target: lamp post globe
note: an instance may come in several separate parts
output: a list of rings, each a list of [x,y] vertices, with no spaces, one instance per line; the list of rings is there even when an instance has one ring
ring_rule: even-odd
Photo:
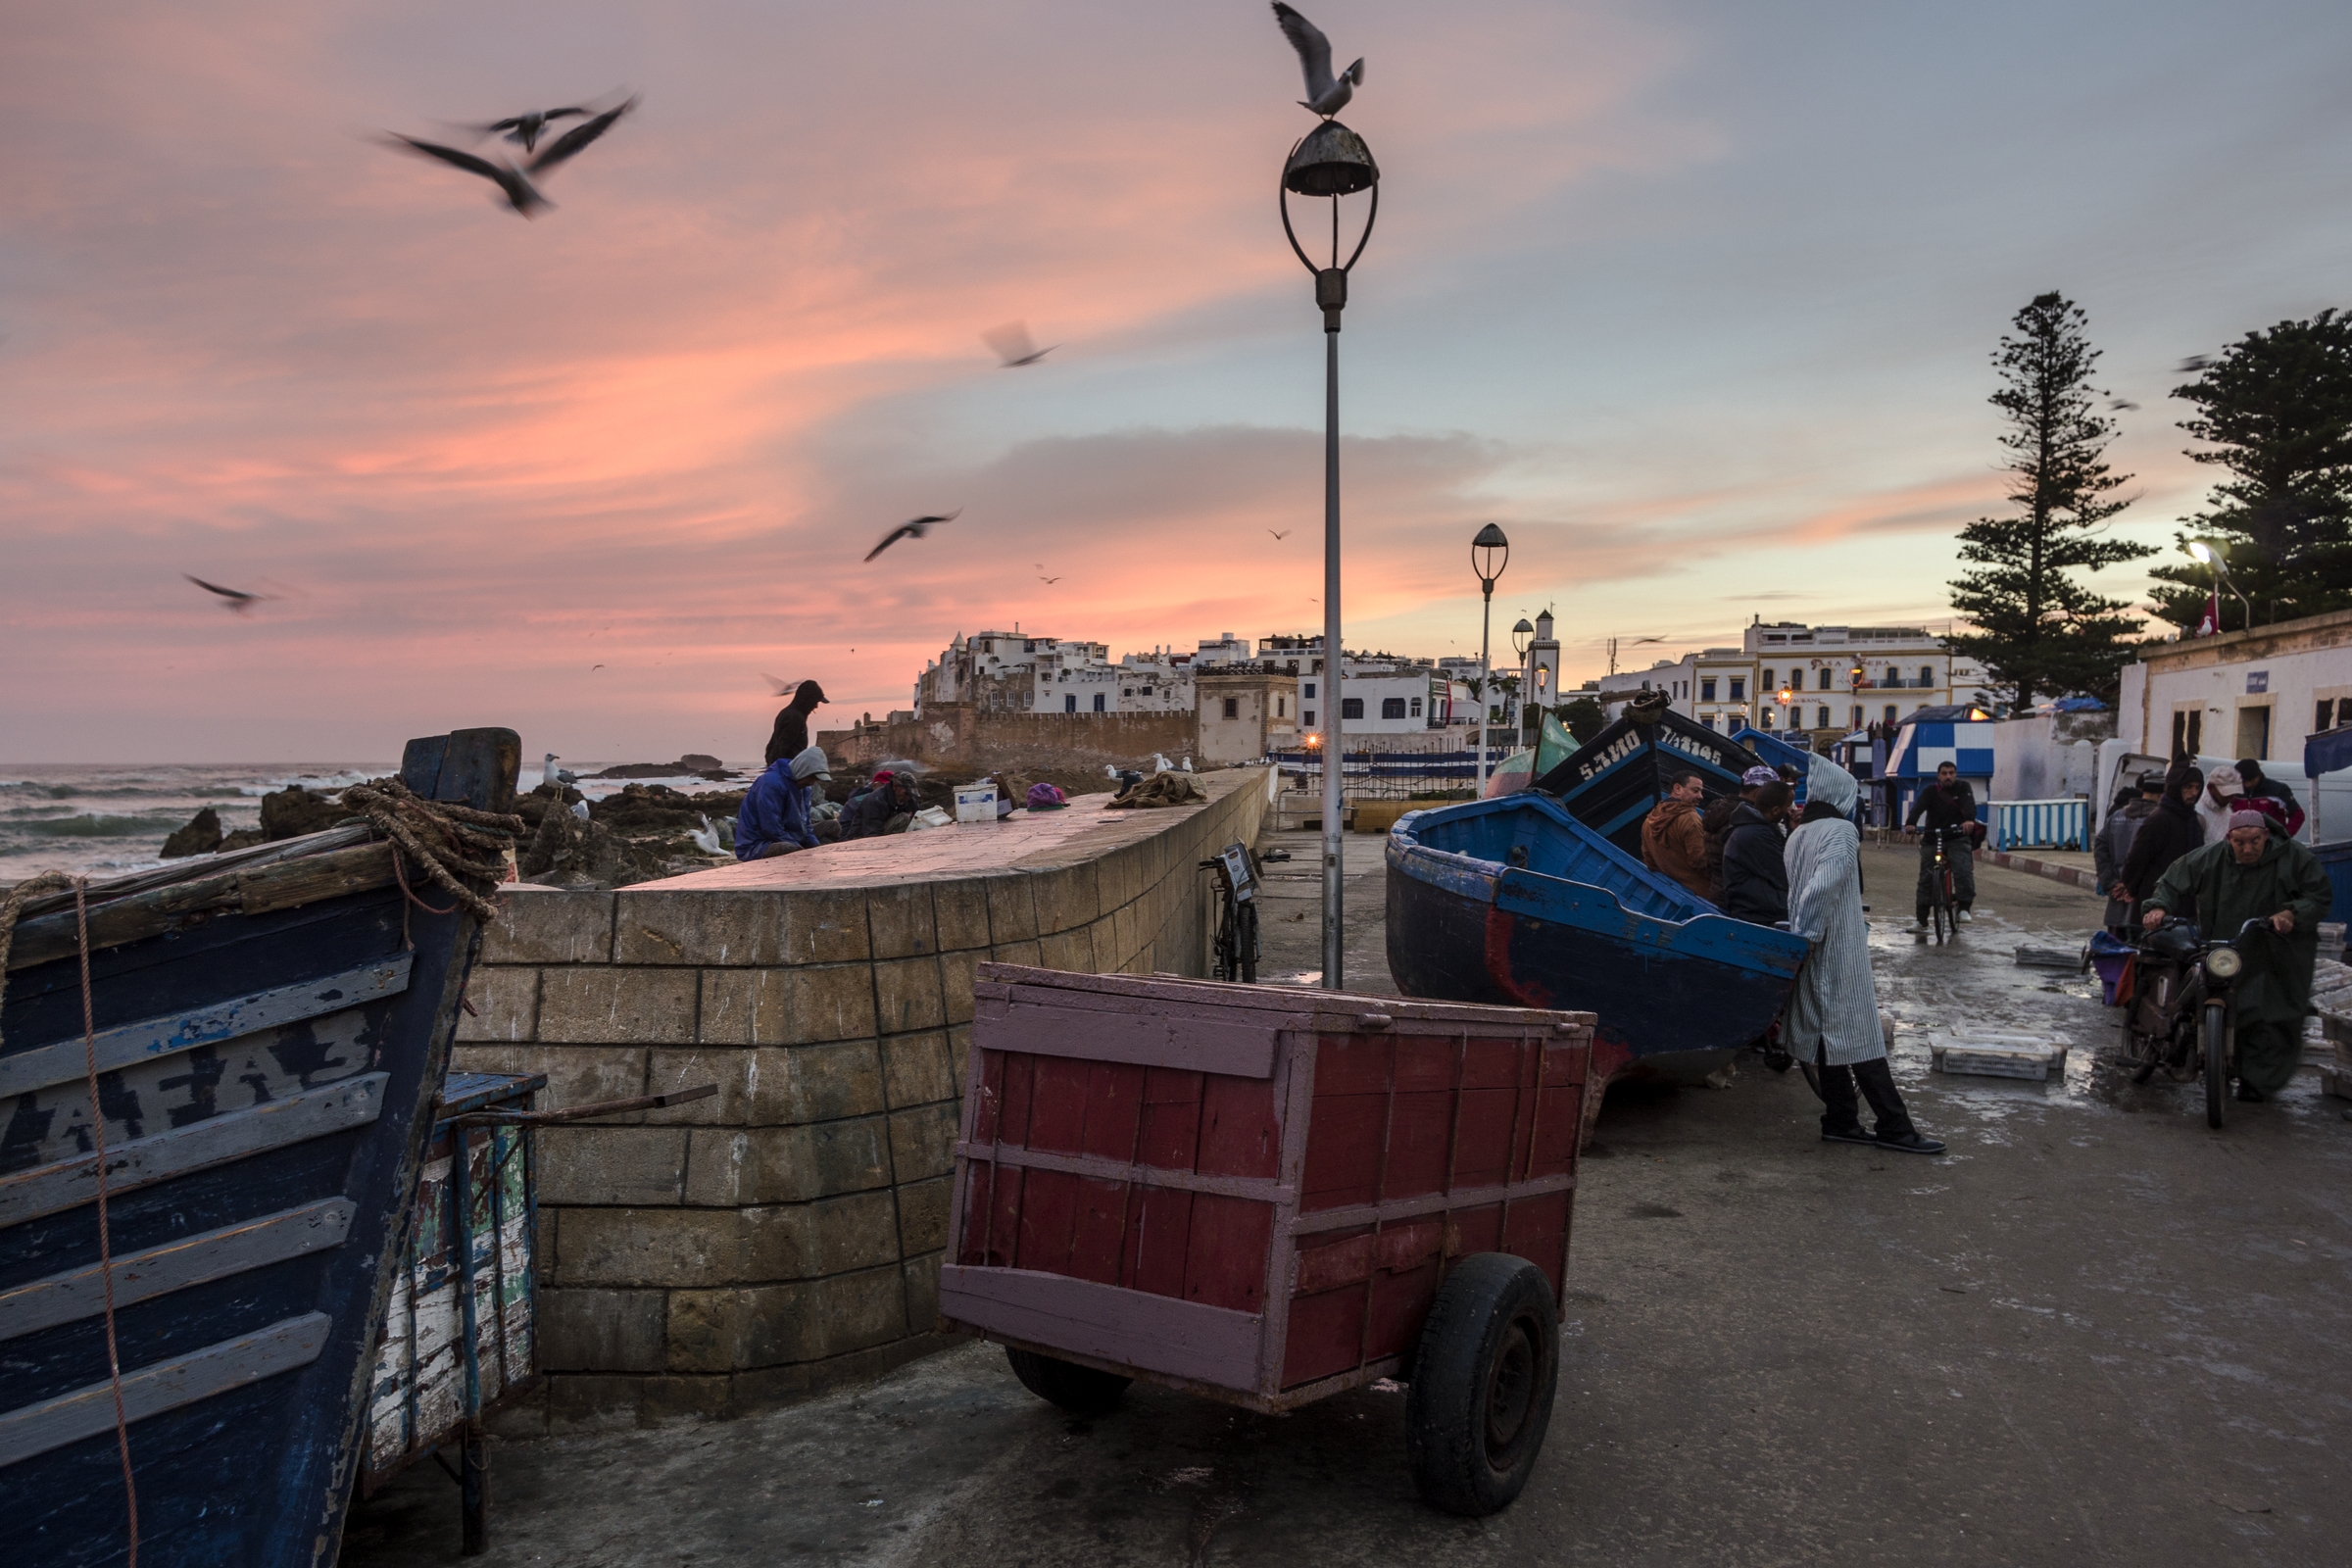
[[[1482,623],[1480,683],[1478,687],[1476,795],[1483,799],[1488,781],[1488,749],[1489,690],[1492,680],[1491,654],[1491,606],[1494,584],[1507,564],[1509,544],[1506,536],[1496,523],[1489,522],[1481,528],[1472,541],[1471,554],[1474,569],[1482,584]]]
[[[1277,198],[1284,227],[1295,254],[1314,277],[1316,306],[1322,311],[1326,337],[1325,549],[1324,606],[1322,733],[1322,986],[1335,990],[1344,988],[1342,785],[1344,648],[1342,628],[1338,346],[1349,273],[1367,244],[1378,211],[1379,170],[1363,138],[1340,122],[1327,119],[1295,145],[1284,164]],[[1328,263],[1320,266],[1301,246],[1288,204],[1292,195],[1331,202],[1331,242]],[[1361,191],[1370,193],[1362,233],[1345,262],[1341,261],[1341,200]]]

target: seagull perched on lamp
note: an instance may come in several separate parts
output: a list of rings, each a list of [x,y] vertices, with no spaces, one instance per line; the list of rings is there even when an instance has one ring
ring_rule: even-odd
[[[1331,68],[1331,47],[1326,35],[1293,7],[1275,0],[1272,7],[1282,30],[1299,56],[1308,98],[1298,102],[1327,121],[1350,101],[1354,87],[1363,81],[1364,62],[1360,57],[1335,77]]]

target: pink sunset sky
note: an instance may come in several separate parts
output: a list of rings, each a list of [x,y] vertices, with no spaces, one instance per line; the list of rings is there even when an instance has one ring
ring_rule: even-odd
[[[1307,276],[1284,245],[1273,199],[1283,154],[1309,126],[1294,58],[1259,0],[1192,4],[221,4],[19,7],[0,60],[0,761],[387,760],[406,736],[499,722],[570,759],[756,758],[776,705],[760,674],[819,678],[836,699],[819,725],[906,705],[912,676],[956,633],[1010,624],[1133,650],[1319,624],[1323,341]],[[1368,77],[1346,116],[1381,159],[1384,201],[1342,337],[1348,643],[1431,655],[1477,652],[1478,607],[1466,543],[1490,519],[1514,540],[1494,627],[1551,605],[1582,679],[1611,635],[1721,643],[1748,618],[1941,623],[1957,526],[2001,502],[1987,354],[2017,308],[2055,287],[2087,309],[2139,499],[2123,526],[2167,549],[2211,477],[2182,457],[2174,365],[2258,326],[2352,300],[2352,13],[2339,4],[1873,6],[1320,1],[1303,7]],[[382,131],[457,139],[451,123],[631,90],[641,108],[545,184],[555,210],[522,221],[478,179],[387,150]],[[1000,371],[978,334],[1016,318],[1057,350],[1037,368]],[[860,564],[892,523],[961,506],[959,521]],[[251,615],[228,614],[182,572],[270,595]]]

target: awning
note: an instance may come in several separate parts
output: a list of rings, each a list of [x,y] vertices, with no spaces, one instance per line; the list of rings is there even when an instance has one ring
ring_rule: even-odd
[[[2316,778],[2321,774],[2352,767],[2352,724],[2312,735],[2306,742],[2304,753],[2304,770],[2307,778]]]

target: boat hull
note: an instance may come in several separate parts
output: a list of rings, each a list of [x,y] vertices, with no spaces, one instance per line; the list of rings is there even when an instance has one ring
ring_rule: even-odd
[[[1389,840],[1387,865],[1387,946],[1392,976],[1406,995],[1485,1004],[1590,1010],[1597,1015],[1594,1068],[1601,1076],[1686,1080],[1718,1070],[1736,1050],[1763,1036],[1784,1005],[1807,946],[1790,933],[1733,919],[1629,861],[1547,799],[1524,796],[1417,813],[1400,820]],[[1490,855],[1439,848],[1449,837]],[[1508,857],[1524,852],[1531,865],[1510,865]]]
[[[345,832],[335,849],[236,877],[244,898],[194,909],[164,902],[151,934],[116,943],[131,900],[92,906],[91,998],[95,1042],[84,1042],[78,951],[56,956],[58,916],[24,922],[0,1006],[0,1085],[10,1101],[0,1157],[0,1491],[13,1500],[0,1521],[0,1554],[15,1562],[78,1565],[122,1562],[130,1536],[110,1365],[85,1061],[99,1055],[114,1311],[142,1557],[174,1564],[307,1565],[333,1560],[358,1460],[359,1421],[377,1330],[479,927],[443,893],[430,912],[403,898],[386,849]],[[403,779],[421,797],[499,807],[510,794],[519,748],[512,731],[477,731],[413,744]],[[274,879],[292,906],[267,909],[253,891]]]

